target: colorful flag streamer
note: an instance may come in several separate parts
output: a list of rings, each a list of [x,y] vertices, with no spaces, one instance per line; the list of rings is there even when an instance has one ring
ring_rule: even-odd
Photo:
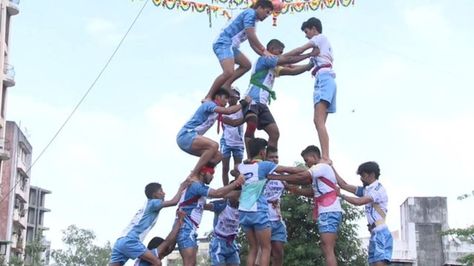
[[[154,4],[170,10],[175,9],[183,11],[189,11],[201,13],[206,12],[209,17],[209,26],[212,26],[211,14],[224,16],[229,19],[231,18],[231,10],[238,9],[244,9],[249,7],[253,3],[252,0],[213,0],[211,5],[204,3],[182,0],[151,0]],[[281,0],[281,11],[273,13],[273,25],[276,26],[276,20],[278,15],[296,12],[297,13],[308,11],[315,11],[319,9],[339,7],[339,6],[346,7],[354,4],[355,0],[306,0],[302,1],[288,0]],[[227,7],[222,6],[223,4]]]

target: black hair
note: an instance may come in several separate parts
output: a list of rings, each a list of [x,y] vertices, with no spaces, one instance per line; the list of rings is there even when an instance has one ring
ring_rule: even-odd
[[[370,161],[362,164],[358,167],[357,174],[360,175],[363,173],[369,174],[374,173],[376,179],[379,179],[380,174],[380,170],[379,166],[376,162],[372,161]]]
[[[214,93],[213,98],[214,100],[216,96],[223,96],[221,95],[227,96],[228,99],[230,96],[230,94],[228,90],[223,88],[220,88]]]
[[[267,43],[266,49],[269,50],[273,48],[280,49],[278,48],[283,49],[286,47],[285,46],[280,40],[276,39],[273,39],[271,40]]]
[[[278,149],[276,147],[272,146],[268,146],[267,149],[267,154],[270,153],[277,153],[278,151]]]
[[[267,0],[256,0],[258,1],[254,3],[251,7],[251,8],[256,9],[259,7],[266,9],[264,8],[270,8],[272,10],[274,9],[273,4],[271,1]]]
[[[268,143],[267,142],[265,139],[259,138],[254,138],[249,141],[249,154],[250,158],[253,158],[257,156],[260,152],[266,148]]]
[[[318,18],[312,17],[306,21],[302,23],[301,30],[303,31],[306,29],[310,29],[314,27],[315,27],[318,32],[321,33],[322,33],[322,25],[321,21]]]
[[[157,183],[149,183],[145,188],[145,194],[148,199],[152,199],[154,193],[161,189],[161,184]]]
[[[312,153],[316,154],[318,158],[321,158],[321,154],[320,150],[317,146],[313,145],[309,145],[311,146],[307,146],[301,153],[302,158],[308,154]]]
[[[152,238],[149,242],[147,246],[147,249],[151,250],[159,247],[159,246],[164,240],[163,238],[159,237],[155,237],[153,238]]]

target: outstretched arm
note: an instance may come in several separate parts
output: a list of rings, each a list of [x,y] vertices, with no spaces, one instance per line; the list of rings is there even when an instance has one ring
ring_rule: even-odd
[[[239,187],[245,183],[245,180],[243,176],[241,174],[234,182],[218,189],[209,189],[208,193],[208,197],[213,198],[221,198],[225,196],[233,190]]]
[[[276,180],[285,181],[289,183],[290,184],[297,184],[302,185],[311,184],[312,182],[311,174],[309,171],[305,170],[296,174],[286,175],[269,175],[266,177],[270,180]]]
[[[288,185],[287,189],[291,194],[313,198],[314,196],[314,192],[312,188],[301,188],[297,186],[293,185]]]
[[[361,197],[354,197],[341,194],[339,196],[343,199],[352,204],[358,206],[360,206],[373,202],[373,200],[372,198],[367,196]]]
[[[303,65],[299,65],[291,67],[282,67],[284,68],[280,69],[279,74],[280,76],[287,75],[297,75],[310,70],[312,69],[314,65],[311,63],[310,63]]]
[[[178,219],[174,225],[173,226],[172,230],[168,235],[164,241],[160,244],[158,248],[159,252],[158,256],[160,260],[167,256],[168,255],[174,250],[178,233],[183,223],[184,218],[187,214],[181,211],[178,211]]]
[[[244,117],[242,116],[241,118],[235,119],[230,118],[230,117],[225,116],[222,118],[222,122],[226,124],[234,127],[242,125],[245,121]]]
[[[304,45],[296,48],[284,54],[287,55],[299,55],[306,51],[307,50],[314,47],[314,45],[310,42],[309,42]]]
[[[168,207],[177,205],[182,194],[185,189],[189,186],[190,182],[187,178],[186,180],[181,183],[179,188],[176,194],[175,195],[171,200],[165,201],[162,203],[162,207]]]
[[[214,111],[217,113],[223,114],[226,115],[232,114],[237,112],[243,108],[242,104],[246,104],[247,105],[251,102],[251,98],[248,96],[246,96],[245,99],[241,100],[241,104],[239,104],[228,107],[217,106]]]

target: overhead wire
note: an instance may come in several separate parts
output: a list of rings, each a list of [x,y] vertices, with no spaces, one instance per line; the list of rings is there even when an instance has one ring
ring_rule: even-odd
[[[125,33],[108,59],[98,74],[89,87],[75,106],[71,112],[50,140],[31,164],[25,172],[28,173],[31,169],[38,161],[53,143],[73,116],[95,86],[98,81],[106,70],[117,53],[128,35],[139,18],[143,12],[149,1],[144,1],[143,5],[140,9]],[[6,195],[2,195],[0,200],[0,204],[15,190],[22,178],[18,178]]]

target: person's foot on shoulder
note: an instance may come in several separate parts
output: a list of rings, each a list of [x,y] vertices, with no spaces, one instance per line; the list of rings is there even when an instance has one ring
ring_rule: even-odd
[[[320,163],[329,164],[327,165],[332,165],[333,163],[331,159],[327,158],[323,158],[318,162]]]

